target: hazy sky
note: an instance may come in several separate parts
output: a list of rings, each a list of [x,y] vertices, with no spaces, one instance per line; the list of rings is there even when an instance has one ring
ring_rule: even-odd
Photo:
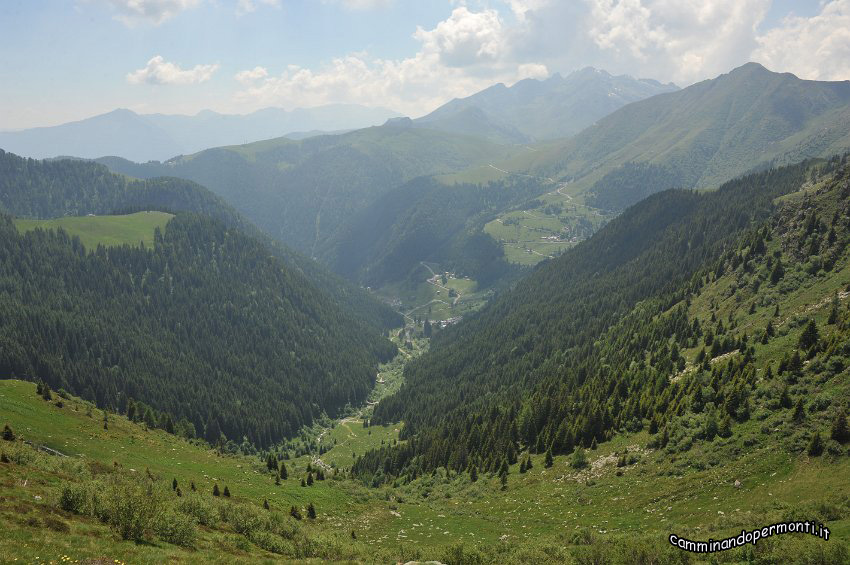
[[[510,84],[524,77],[540,78],[589,66],[685,86],[755,59],[774,71],[789,71],[805,79],[850,80],[850,0],[314,0],[1,0],[0,5],[0,129],[32,127],[76,120],[124,106],[141,113],[193,113],[206,108],[229,113],[242,113],[269,106],[292,108],[344,101],[386,107],[417,117],[453,97],[468,95],[498,81]]]

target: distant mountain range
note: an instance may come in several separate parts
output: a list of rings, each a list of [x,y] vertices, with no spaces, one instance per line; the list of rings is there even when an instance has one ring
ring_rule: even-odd
[[[24,156],[39,158],[47,158],[66,155],[84,158],[93,158],[109,155],[118,156],[135,161],[165,160],[176,155],[189,154],[211,147],[240,144],[292,134],[294,138],[302,138],[329,131],[337,132],[377,125],[400,114],[385,108],[375,108],[352,104],[336,104],[309,108],[299,108],[289,111],[278,108],[268,108],[244,115],[226,115],[207,110],[194,115],[138,114],[128,109],[119,109],[83,120],[50,127],[36,128],[12,132],[0,132],[0,148]]]
[[[508,143],[525,143],[572,136],[612,112],[628,104],[659,94],[679,90],[675,84],[662,84],[652,79],[636,79],[626,75],[614,76],[602,70],[589,67],[563,77],[557,73],[545,80],[525,79],[509,87],[499,83],[466,98],[452,100],[429,114],[413,121],[416,126],[488,138],[493,141]]]

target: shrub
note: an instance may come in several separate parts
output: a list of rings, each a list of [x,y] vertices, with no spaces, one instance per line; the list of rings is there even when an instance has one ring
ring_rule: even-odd
[[[154,528],[156,533],[160,539],[166,542],[185,547],[193,547],[197,533],[195,527],[194,521],[191,517],[184,514],[172,511],[168,511],[158,517]]]
[[[266,531],[258,531],[253,533],[250,539],[254,543],[259,547],[267,551],[278,554],[291,555],[294,553],[294,548],[291,543],[276,535]]]
[[[70,532],[70,526],[65,522],[53,516],[49,516],[44,519],[44,525],[49,529],[53,531],[62,533],[66,533]]]
[[[236,532],[249,537],[255,532],[266,529],[268,523],[265,516],[252,506],[241,504],[235,504],[227,506],[224,512],[226,516],[226,520]]]
[[[62,487],[59,502],[59,506],[64,510],[76,514],[91,515],[93,507],[89,490],[86,485],[65,483]]]
[[[151,529],[161,514],[161,501],[150,482],[146,484],[138,480],[115,477],[111,477],[103,496],[103,516],[113,529],[124,539],[138,541],[144,539],[145,531]]]
[[[218,510],[212,502],[205,498],[196,494],[184,496],[179,502],[176,507],[178,511],[193,518],[196,523],[207,527],[214,528],[219,522],[219,514]]]

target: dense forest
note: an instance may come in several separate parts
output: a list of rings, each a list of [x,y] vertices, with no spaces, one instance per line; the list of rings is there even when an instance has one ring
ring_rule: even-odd
[[[471,468],[495,471],[525,450],[555,455],[597,445],[619,430],[639,431],[647,421],[662,447],[676,431],[673,421],[689,410],[698,412],[710,397],[714,424],[723,430],[750,417],[750,397],[754,384],[753,334],[735,331],[734,320],[700,319],[688,316],[688,306],[703,286],[726,274],[737,276],[738,284],[760,290],[750,308],[779,308],[775,301],[787,290],[783,262],[797,261],[812,273],[832,268],[850,241],[847,200],[850,195],[846,157],[820,165],[821,175],[839,169],[819,214],[807,200],[779,216],[775,198],[799,190],[815,165],[812,161],[741,177],[708,194],[674,190],[658,193],[629,209],[587,241],[543,266],[465,323],[436,334],[430,352],[407,366],[402,390],[376,406],[373,422],[404,421],[405,445],[370,452],[356,463],[355,472],[374,481],[405,474],[409,477],[442,466],[462,472]],[[681,350],[702,346],[696,370],[685,374]],[[820,352],[815,326],[800,353],[812,357]],[[802,370],[799,354],[776,369],[781,372]],[[782,236],[782,248],[768,255],[766,242]],[[708,363],[733,350],[741,353],[725,363]],[[846,350],[827,347],[822,364]],[[837,313],[830,322],[846,329],[847,315]],[[763,329],[759,339],[769,342],[773,334]]]
[[[345,276],[373,286],[404,279],[424,260],[438,263],[448,270],[472,277],[485,286],[520,270],[505,261],[501,245],[482,231],[483,225],[499,211],[539,195],[548,188],[537,178],[518,175],[484,185],[468,184],[446,185],[430,177],[420,177],[388,193],[353,219],[348,229],[328,244],[333,250],[329,257],[330,265]]]
[[[336,301],[340,308],[347,309],[378,331],[401,325],[400,316],[359,288],[337,276],[310,259],[288,248],[259,230],[220,198],[196,182],[170,177],[161,177],[139,180],[110,172],[104,165],[82,160],[40,160],[26,159],[0,150],[0,209],[19,217],[46,218],[92,214],[126,213],[141,210],[181,211],[199,213],[216,219],[261,241],[288,266],[301,272],[313,285]]]
[[[589,205],[609,211],[620,211],[640,201],[654,193],[673,188],[681,188],[684,184],[681,176],[667,165],[657,165],[650,163],[641,163],[629,162],[609,173],[594,184],[587,199]]]
[[[45,381],[51,388],[63,388],[108,407],[124,411],[130,398],[139,399],[178,418],[185,418],[210,441],[218,441],[220,434],[264,446],[290,435],[322,413],[337,414],[345,405],[361,403],[372,388],[377,362],[393,357],[395,347],[317,290],[299,272],[286,268],[261,242],[199,215],[181,214],[170,221],[164,233],[156,233],[154,249],[100,246],[90,253],[63,232],[36,230],[20,236],[9,219],[3,218],[0,242],[0,372],[7,376]]]

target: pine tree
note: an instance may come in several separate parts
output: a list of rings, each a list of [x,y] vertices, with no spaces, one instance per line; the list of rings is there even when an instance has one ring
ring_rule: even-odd
[[[831,438],[840,443],[844,443],[850,440],[850,431],[848,431],[846,412],[842,409],[838,413],[831,426]]]
[[[135,421],[136,415],[136,403],[131,397],[128,401],[127,410],[127,418],[131,421]]]
[[[477,467],[473,464],[470,468],[469,475],[470,473],[470,481],[475,483],[478,479]]]
[[[522,474],[526,473],[527,468],[526,470],[525,460],[522,460],[520,464],[519,472]]]
[[[172,490],[176,491],[178,487],[178,482],[176,478],[173,478],[172,485]]]
[[[220,491],[218,485],[216,484],[218,483],[214,484],[213,492],[213,496],[217,497],[220,496]]]
[[[813,457],[820,456],[823,452],[823,442],[819,432],[816,431],[812,437],[808,446],[807,451],[808,455]]]
[[[801,335],[799,339],[799,347],[804,350],[809,350],[813,347],[816,346],[819,341],[819,334],[817,326],[814,320],[810,318],[809,322]]]
[[[297,520],[301,520],[302,516],[299,510],[295,506],[291,506],[290,511],[290,516]]]
[[[301,487],[306,487],[306,483],[304,479],[302,478],[300,483]]]
[[[789,395],[789,390],[787,385],[785,385],[782,391],[779,402],[781,407],[786,409],[792,407],[792,402]]]
[[[4,427],[3,433],[2,435],[2,439],[6,441],[15,441],[16,438],[12,430],[8,424],[7,423]]]
[[[108,430],[108,414],[105,409],[103,412],[104,417],[103,418],[103,428],[104,430]]]
[[[732,434],[732,423],[730,415],[726,413],[720,422],[717,433],[720,437],[725,438],[729,438]]]
[[[269,510],[270,510],[270,506],[268,501],[269,500],[265,499],[263,505],[264,509]]]
[[[284,462],[281,462],[280,467],[280,471],[279,475],[280,479],[285,480],[289,479],[288,478],[288,471]]]
[[[281,484],[280,476],[278,475],[276,475],[275,478],[275,484],[276,486],[280,486]]]
[[[356,540],[357,538],[356,534],[354,530],[351,531],[351,536],[352,540]]]
[[[587,466],[587,458],[583,447],[579,446],[574,453],[570,464],[573,468],[578,469],[583,468]]]
[[[805,417],[805,411],[803,399],[804,398],[800,397],[797,402],[794,409],[793,418],[792,416],[793,421],[799,423],[803,421]]]
[[[526,469],[527,471],[532,469],[533,467],[533,463],[531,458],[530,455],[528,455],[526,461]]]
[[[179,487],[176,489],[176,493],[178,497],[182,497],[182,492],[180,488]]]
[[[544,462],[544,467],[549,468],[553,466],[553,457],[551,448],[547,449]]]
[[[223,496],[229,498],[231,495],[228,486],[225,485],[223,492]]]
[[[314,506],[312,502],[311,501],[308,505],[307,510],[307,517],[312,520],[316,519],[316,511]]]
[[[194,492],[197,490],[194,481],[192,481],[190,485],[191,490]]]
[[[312,486],[314,481],[312,473],[308,473],[306,481],[306,485],[308,486]]]

